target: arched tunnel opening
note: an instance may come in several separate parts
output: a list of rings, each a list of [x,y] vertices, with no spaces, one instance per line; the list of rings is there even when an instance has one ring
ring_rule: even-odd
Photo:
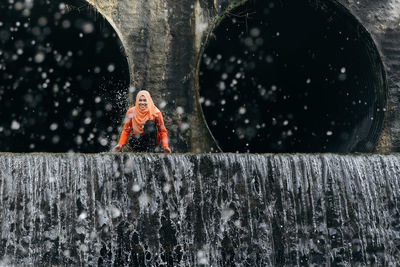
[[[255,153],[276,152],[373,152],[381,131],[386,109],[386,80],[383,65],[373,40],[361,24],[342,6],[335,1],[276,1],[250,1],[230,11],[209,36],[208,43],[200,60],[199,78],[201,107],[209,128],[221,149],[226,152],[251,152]]]
[[[129,73],[127,61],[120,41],[110,24],[90,7],[85,1],[58,1],[36,0],[28,1],[16,0],[0,2],[0,137],[1,151],[6,152],[101,152],[109,150],[112,141],[117,138],[121,117],[121,112],[125,107],[129,82]]]

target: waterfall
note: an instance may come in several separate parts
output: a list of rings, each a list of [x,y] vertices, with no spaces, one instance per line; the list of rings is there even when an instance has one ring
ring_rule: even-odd
[[[178,154],[174,155],[113,153],[95,154],[14,154],[2,153],[0,157],[0,265],[131,265],[152,266],[165,264],[174,266],[271,265],[346,264],[377,265],[396,265],[400,260],[400,155],[357,154],[353,155],[321,154],[267,154],[263,155],[245,154]]]

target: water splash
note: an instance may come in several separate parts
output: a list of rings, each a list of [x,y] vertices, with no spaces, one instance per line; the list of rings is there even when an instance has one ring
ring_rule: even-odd
[[[77,264],[98,265],[113,265],[127,264],[151,266],[162,264],[177,265],[211,265],[215,266],[235,264],[243,265],[310,264],[372,264],[395,265],[400,259],[400,238],[399,189],[400,157],[396,155],[338,155],[332,154],[310,155],[301,154],[285,155],[220,154],[204,155],[109,154],[0,154],[0,243],[0,262],[9,265]]]

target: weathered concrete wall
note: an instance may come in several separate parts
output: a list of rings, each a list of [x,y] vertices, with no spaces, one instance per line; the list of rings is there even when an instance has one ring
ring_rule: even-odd
[[[198,73],[199,59],[206,43],[208,35],[223,17],[227,11],[246,1],[230,0],[121,0],[87,0],[99,13],[103,14],[116,30],[123,43],[130,67],[131,82],[138,89],[148,89],[155,98],[156,103],[167,103],[163,110],[170,135],[170,143],[176,152],[205,152],[219,150],[204,120],[198,100]],[[387,72],[389,95],[386,119],[376,150],[380,152],[393,151],[400,151],[400,131],[399,98],[400,80],[397,75],[400,69],[397,44],[400,40],[399,24],[400,12],[400,0],[339,0],[338,4],[342,5],[354,15],[371,34],[383,59]],[[318,0],[319,4],[325,0]],[[317,0],[307,0],[313,2]]]
[[[400,151],[400,108],[399,104],[400,90],[400,79],[399,75],[400,67],[400,59],[399,55],[400,49],[399,45],[400,39],[400,0],[364,0],[360,1],[348,0],[340,0],[340,3],[344,5],[362,24],[368,30],[375,42],[381,55],[386,69],[388,86],[388,105],[385,124],[376,150],[379,152]]]

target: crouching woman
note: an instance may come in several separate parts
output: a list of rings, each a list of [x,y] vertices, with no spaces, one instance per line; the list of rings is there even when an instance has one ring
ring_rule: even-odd
[[[154,104],[149,92],[145,90],[142,90],[137,93],[135,106],[127,110],[124,122],[124,126],[118,143],[113,150],[117,152],[123,151],[122,148],[126,143],[129,136],[128,145],[132,152],[154,152],[155,148],[161,143],[165,154],[170,154],[171,150],[168,145],[168,141],[167,130],[164,124],[163,117],[159,109]]]

